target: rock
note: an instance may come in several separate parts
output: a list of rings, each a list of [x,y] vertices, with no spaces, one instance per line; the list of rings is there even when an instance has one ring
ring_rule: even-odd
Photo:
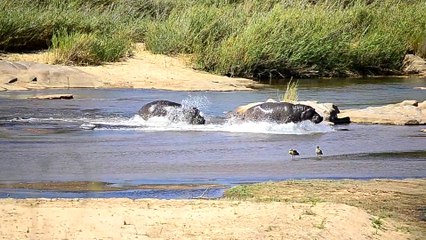
[[[402,68],[405,74],[418,74],[422,75],[426,74],[426,61],[420,57],[412,54],[406,54],[403,61],[403,66]]]
[[[52,88],[94,87],[99,86],[99,82],[96,77],[73,67],[66,66],[52,65],[33,62],[29,62],[23,61],[15,62],[1,61],[0,59],[0,87],[10,90],[37,89]]]
[[[418,120],[412,119],[408,120],[404,125],[419,125],[420,124]]]
[[[393,104],[377,107],[370,107],[363,109],[354,109],[342,110],[342,115],[350,117],[352,122],[361,123],[385,124],[398,125],[421,125],[426,124],[426,101],[420,102],[420,103],[414,100],[406,100],[400,103]]]
[[[14,83],[18,81],[18,77],[17,79],[16,77],[11,79],[7,82],[9,84]]]
[[[401,106],[415,106],[417,107],[419,103],[415,100],[405,100],[400,103],[397,103]]]
[[[426,111],[426,101],[424,101],[422,102],[417,104],[417,107],[422,110],[425,111]]]
[[[73,95],[71,94],[52,94],[50,95],[43,95],[27,98],[30,99],[34,99],[45,100],[49,100],[66,99],[73,99]]]
[[[96,125],[89,123],[84,123],[80,125],[80,128],[86,130],[94,130],[96,127]]]

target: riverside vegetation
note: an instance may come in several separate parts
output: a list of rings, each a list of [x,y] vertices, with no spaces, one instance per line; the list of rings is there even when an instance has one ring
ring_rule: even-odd
[[[413,53],[421,57],[426,57],[426,2],[422,0],[322,0],[170,0],[66,0],[0,0],[0,52],[49,51],[49,63],[73,65],[94,65],[121,60],[131,55],[134,43],[143,42],[149,51],[170,55],[188,54],[195,68],[223,75],[255,78],[329,76],[346,76],[354,74],[375,74],[394,73],[401,69],[402,61],[406,53]]]

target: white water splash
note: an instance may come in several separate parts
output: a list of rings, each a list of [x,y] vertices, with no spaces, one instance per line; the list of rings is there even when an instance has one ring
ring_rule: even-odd
[[[189,96],[189,97],[181,101],[181,103],[184,108],[187,107],[194,107],[198,108],[201,112],[206,109],[211,105],[211,103],[206,96]]]
[[[97,130],[107,130],[111,129],[124,130],[155,131],[192,131],[215,132],[251,133],[274,134],[310,134],[331,132],[335,130],[332,127],[325,123],[315,124],[309,121],[305,121],[298,123],[276,124],[278,123],[264,122],[238,121],[232,119],[226,120],[221,123],[207,123],[204,125],[193,125],[182,122],[171,121],[168,117],[153,117],[147,120],[142,119],[139,115],[136,115],[128,120],[118,119],[107,121],[100,121],[92,122],[92,124],[102,125]]]

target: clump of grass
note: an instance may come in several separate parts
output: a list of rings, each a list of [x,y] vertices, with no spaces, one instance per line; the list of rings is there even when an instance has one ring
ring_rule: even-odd
[[[305,210],[303,213],[304,215],[308,215],[314,216],[318,215],[314,212],[313,211],[312,209],[307,209],[309,210]]]
[[[286,102],[297,102],[298,100],[298,81],[294,81],[290,80],[287,85],[286,91],[285,92],[281,100],[281,101]]]
[[[376,232],[375,232],[377,235],[379,229],[380,231],[383,227],[383,222],[382,218],[378,217],[379,218],[373,217],[372,216],[371,220],[373,228],[375,228]]]
[[[132,46],[130,40],[123,36],[104,37],[93,33],[77,33],[79,32],[67,33],[64,29],[54,34],[52,38],[52,44],[50,58],[50,62],[55,64],[78,65],[97,65],[103,62],[110,62],[117,61],[130,53]]]
[[[314,228],[315,227],[322,230],[325,229],[325,226],[327,218],[323,218],[321,222],[322,223],[316,224],[314,224]]]
[[[226,197],[232,199],[237,199],[241,200],[246,199],[253,198],[254,196],[252,192],[252,190],[250,186],[240,185],[231,188],[225,192],[224,197]]]
[[[92,47],[96,40],[95,34],[74,33],[68,34],[65,30],[53,35],[52,40],[52,44],[51,53],[49,57],[49,62],[56,64],[73,64],[80,65],[99,64],[99,62],[95,55],[91,51]]]

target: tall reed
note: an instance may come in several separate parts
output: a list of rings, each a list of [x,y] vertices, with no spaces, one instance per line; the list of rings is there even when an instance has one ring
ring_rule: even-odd
[[[0,5],[0,51],[31,51],[43,49],[58,49],[59,45],[66,47],[67,43],[52,45],[53,37],[57,43],[70,37],[76,38],[76,44],[87,44],[93,47],[81,47],[88,53],[78,55],[88,57],[80,64],[97,64],[104,61],[116,61],[127,55],[133,42],[144,42],[148,49],[156,53],[173,54],[191,54],[195,66],[200,69],[230,76],[260,77],[321,76],[347,75],[353,73],[377,74],[389,70],[399,70],[405,53],[413,53],[426,58],[426,2],[421,0],[271,0],[96,0],[89,1],[79,0],[62,1],[58,0],[1,0]],[[69,35],[60,37],[57,33],[63,30]],[[98,60],[92,60],[95,51]]]

